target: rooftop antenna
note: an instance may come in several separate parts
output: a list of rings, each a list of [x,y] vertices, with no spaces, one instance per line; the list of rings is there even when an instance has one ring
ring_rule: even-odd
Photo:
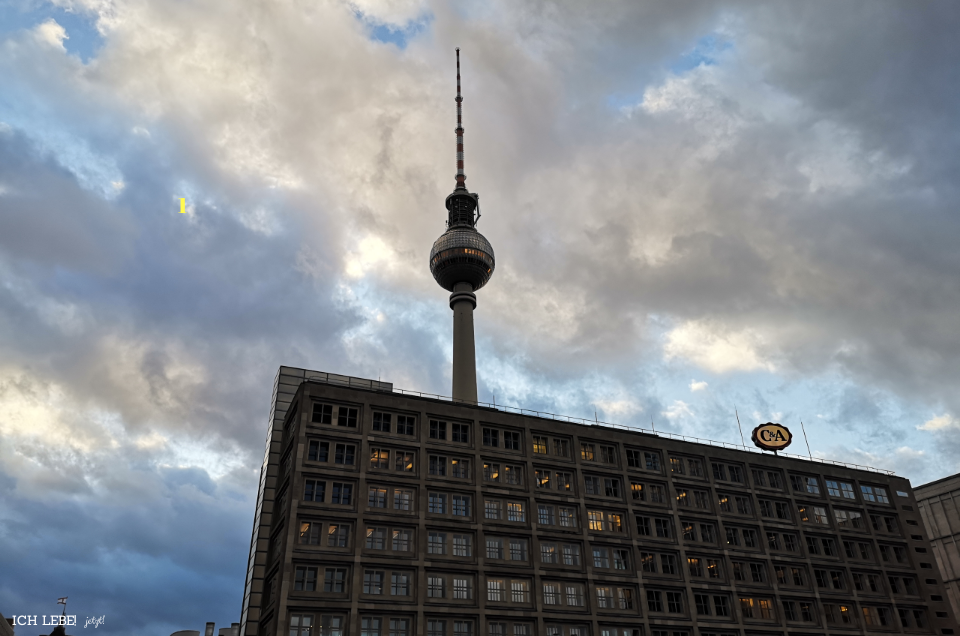
[[[743,448],[746,449],[745,442],[741,425],[736,407],[735,408],[735,413],[741,438]]]
[[[456,48],[457,70],[457,94],[456,98],[457,110],[456,146],[457,162],[456,189],[466,189],[465,182],[466,176],[464,172],[464,161],[463,138],[464,130],[462,126],[462,104],[460,66],[459,47]]]
[[[651,416],[651,426],[654,433],[656,433],[654,422],[653,418]]]
[[[809,442],[805,432],[805,428],[803,424],[802,419],[800,422],[806,445],[808,449],[808,454],[811,460],[812,460],[812,451],[811,453]]]

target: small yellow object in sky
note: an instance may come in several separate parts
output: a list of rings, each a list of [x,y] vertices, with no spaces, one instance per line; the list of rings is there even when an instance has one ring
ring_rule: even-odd
[[[180,199],[181,205],[180,213],[185,213],[185,199],[183,198]]]

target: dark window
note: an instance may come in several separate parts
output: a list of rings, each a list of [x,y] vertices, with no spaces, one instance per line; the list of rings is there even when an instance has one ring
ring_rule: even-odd
[[[648,590],[646,591],[648,610],[652,612],[662,612],[663,610],[662,593],[658,591]]]
[[[347,505],[351,504],[352,494],[352,484],[347,484],[334,482],[332,489],[332,498],[331,503],[338,504]]]
[[[391,431],[391,421],[392,417],[391,414],[376,412],[373,415],[373,430],[376,431],[388,433]]]
[[[655,471],[660,473],[660,457],[658,453],[652,452],[644,452],[645,466],[647,470]]]
[[[346,568],[326,568],[324,580],[324,592],[339,593],[344,593],[346,573]]]
[[[355,454],[356,448],[354,445],[340,444],[335,444],[335,457],[334,461],[336,464],[347,465],[353,465],[355,461]]]
[[[332,424],[332,405],[314,403],[311,421],[315,423],[328,424]]]
[[[468,424],[453,423],[451,433],[451,441],[459,443],[469,443],[469,433],[470,425]]]
[[[430,420],[430,426],[429,437],[432,439],[446,440],[446,421]]]
[[[642,457],[640,451],[635,450],[627,449],[626,454],[627,454],[628,466],[634,468],[643,468]]]
[[[316,591],[317,577],[317,568],[313,567],[304,567],[300,566],[295,568],[295,584],[294,589],[300,591]]]
[[[322,481],[308,479],[305,480],[304,501],[308,501],[323,502],[324,500],[326,482]]]
[[[329,442],[320,442],[316,440],[309,441],[308,460],[312,461],[327,462],[329,453]]]
[[[355,428],[357,424],[358,409],[354,408],[338,407],[338,426],[352,427]]]
[[[488,428],[482,428],[482,438],[484,446],[497,447],[499,446],[499,430]]]
[[[504,448],[510,450],[520,450],[521,446],[521,436],[519,432],[514,432],[504,431],[503,436]]]
[[[399,415],[397,418],[397,434],[404,435],[414,435],[414,418],[410,416],[405,416]]]

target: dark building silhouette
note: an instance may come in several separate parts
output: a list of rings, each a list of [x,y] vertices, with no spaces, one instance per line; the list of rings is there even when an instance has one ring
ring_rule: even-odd
[[[927,533],[931,540],[934,554],[955,616],[960,612],[960,475],[954,475],[916,487],[915,494]]]
[[[277,376],[243,608],[242,633],[251,636],[682,636],[804,634],[954,633],[956,626],[909,481],[885,471],[694,442],[619,427],[563,421],[532,412],[514,412],[397,392],[386,383],[282,367]]]

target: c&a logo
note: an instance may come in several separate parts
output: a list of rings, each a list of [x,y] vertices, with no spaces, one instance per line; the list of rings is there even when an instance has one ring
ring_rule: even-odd
[[[783,449],[790,445],[792,441],[792,434],[786,427],[776,423],[769,422],[760,425],[755,428],[752,433],[752,440],[755,445],[764,450],[778,451]]]

